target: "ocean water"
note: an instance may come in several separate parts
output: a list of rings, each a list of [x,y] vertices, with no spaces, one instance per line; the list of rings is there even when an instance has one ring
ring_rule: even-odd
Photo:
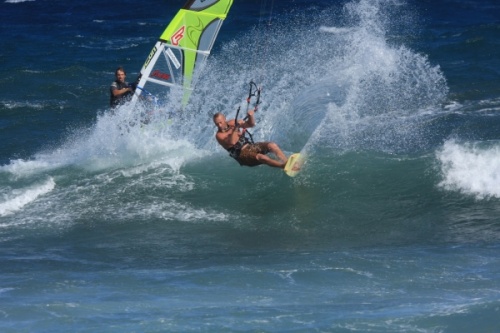
[[[95,1],[1,0],[0,15],[0,332],[500,332],[500,3],[496,0],[439,0],[305,0],[277,1],[236,0],[185,112],[165,110],[173,120],[157,115],[148,126],[127,126],[137,122],[137,114],[125,107],[113,114],[108,110],[108,89],[118,65],[126,67],[129,81],[134,79],[157,38],[184,1]],[[262,103],[252,135],[258,140],[275,140],[287,154],[302,150],[309,156],[302,172],[293,180],[277,169],[239,167],[215,142],[211,114],[222,111],[233,117],[246,96],[250,79],[263,85]]]

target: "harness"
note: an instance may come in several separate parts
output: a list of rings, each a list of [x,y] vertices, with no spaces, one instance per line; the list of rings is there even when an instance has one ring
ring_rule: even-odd
[[[241,136],[239,140],[236,144],[226,150],[228,151],[230,156],[238,161],[242,148],[247,144],[253,143],[253,139],[252,142],[245,136]]]

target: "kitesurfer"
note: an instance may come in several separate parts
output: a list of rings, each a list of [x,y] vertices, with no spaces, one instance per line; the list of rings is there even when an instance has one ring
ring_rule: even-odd
[[[123,67],[118,67],[115,72],[115,81],[111,84],[110,89],[110,107],[114,108],[130,100],[134,92],[135,88],[134,84],[129,84],[126,80],[126,73]]]
[[[246,129],[255,126],[254,110],[248,111],[246,120],[240,120],[236,123],[234,119],[227,121],[225,115],[221,113],[216,113],[213,117],[214,123],[218,129],[216,136],[218,143],[230,153],[230,156],[237,160],[243,166],[255,166],[263,164],[273,167],[284,168],[288,160],[278,145],[273,142],[261,142],[253,143],[248,140],[245,135]],[[280,160],[275,160],[265,154],[272,153]]]

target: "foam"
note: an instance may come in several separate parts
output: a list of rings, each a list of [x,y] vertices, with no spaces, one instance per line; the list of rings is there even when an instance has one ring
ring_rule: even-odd
[[[124,108],[113,115],[108,113],[99,116],[96,123],[88,128],[74,130],[59,147],[51,147],[38,153],[29,160],[19,159],[11,160],[9,164],[0,166],[0,172],[6,172],[16,177],[24,177],[49,172],[66,167],[82,168],[91,171],[97,171],[106,169],[127,168],[137,166],[165,164],[178,171],[187,161],[200,158],[207,155],[207,151],[197,148],[191,140],[176,132],[177,124],[168,124],[164,119],[154,118],[149,125],[141,125],[140,112]]]
[[[23,108],[42,109],[47,106],[45,104],[39,103],[20,101],[0,101],[0,105],[5,108],[10,110],[14,109]]]
[[[440,168],[443,179],[439,184],[440,187],[451,191],[458,191],[465,194],[474,196],[478,199],[490,198],[491,197],[500,198],[500,142],[478,143],[459,143],[453,140],[448,140],[436,154],[440,164]]]
[[[15,190],[8,194],[4,194],[6,201],[0,203],[0,216],[5,216],[10,215],[20,210],[25,206],[34,201],[40,196],[45,194],[51,191],[55,188],[55,183],[53,179],[49,178],[46,182],[42,184],[34,185],[30,187],[18,190]]]
[[[319,31],[327,33],[338,34],[343,34],[351,32],[352,29],[348,28],[338,27],[333,27],[321,26],[319,29]]]
[[[34,1],[36,0],[6,0],[5,3],[20,3],[25,2]]]

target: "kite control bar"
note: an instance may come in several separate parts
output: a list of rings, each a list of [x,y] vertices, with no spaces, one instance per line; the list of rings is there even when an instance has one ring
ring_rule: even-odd
[[[261,90],[263,90],[254,83],[256,82],[250,81],[249,86],[249,93],[247,99],[246,98],[247,104],[247,114],[249,109],[252,97],[256,97],[256,100],[254,105],[254,109],[256,112],[259,104],[260,104]],[[238,118],[241,107],[242,106],[239,106],[235,117],[235,127],[238,127]],[[250,140],[253,144],[254,142],[252,134],[245,129],[245,133],[249,135],[250,139]],[[246,121],[248,118],[248,114],[243,120]]]
[[[247,113],[251,100],[252,97],[256,96],[256,100],[254,106],[255,111],[257,111],[258,106],[260,103],[261,91],[262,89],[256,85],[253,81],[250,81],[249,86],[250,86],[249,90],[249,94],[247,100]]]
[[[247,99],[246,98],[247,104],[247,113],[250,106],[251,101],[252,97],[256,97],[256,100],[254,106],[254,110],[257,111],[258,106],[260,103],[261,91],[262,89],[256,85],[256,83],[252,81],[250,81],[249,86],[249,93]],[[235,124],[237,124],[237,121],[241,107],[238,107],[235,119]],[[248,115],[244,118],[245,122],[248,118]]]

